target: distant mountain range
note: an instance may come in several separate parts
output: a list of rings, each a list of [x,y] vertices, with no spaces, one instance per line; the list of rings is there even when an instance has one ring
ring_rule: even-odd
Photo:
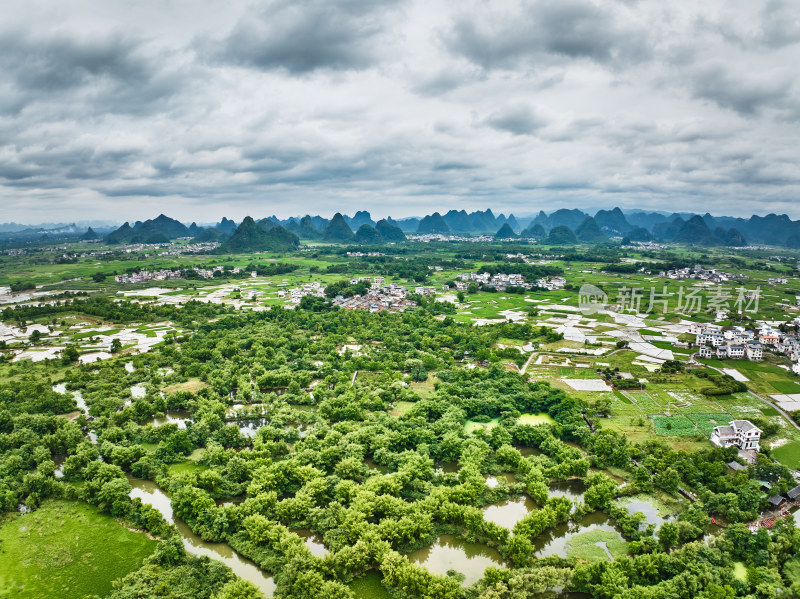
[[[108,227],[62,224],[49,229],[26,227],[12,223],[0,224],[0,243],[22,240],[63,239],[103,240],[108,243],[158,243],[180,238],[191,238],[199,242],[221,242],[227,247],[271,246],[291,248],[295,246],[294,239],[340,243],[374,244],[403,241],[407,234],[489,235],[499,239],[536,239],[555,244],[583,243],[607,243],[613,238],[634,241],[662,241],[704,246],[742,246],[750,244],[779,245],[800,249],[800,220],[793,221],[786,215],[772,214],[742,218],[702,214],[629,211],[614,208],[590,214],[578,209],[561,209],[550,212],[541,211],[534,216],[525,218],[493,213],[491,209],[480,211],[451,210],[443,214],[438,212],[423,216],[395,220],[390,217],[376,222],[368,211],[358,211],[352,217],[339,212],[330,219],[317,215],[281,219],[274,215],[260,220],[250,219],[265,233],[279,229],[267,236],[273,239],[268,243],[262,235],[255,235],[250,222],[235,240],[231,240],[243,224],[224,217],[212,227],[202,227],[194,223],[187,225],[162,214],[154,219],[127,223],[111,231]]]

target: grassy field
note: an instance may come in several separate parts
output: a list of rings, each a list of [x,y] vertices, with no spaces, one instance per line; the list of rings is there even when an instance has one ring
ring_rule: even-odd
[[[54,501],[45,503],[38,511],[18,516],[14,515],[7,518],[0,529],[0,563],[0,597],[79,599],[89,595],[105,595],[111,591],[111,582],[138,568],[143,560],[154,550],[156,543],[141,533],[132,532],[121,526],[109,516],[100,514],[92,507],[77,502]]]
[[[464,428],[464,432],[468,435],[473,433],[479,430],[483,430],[487,432],[491,431],[491,429],[497,426],[499,422],[499,418],[496,418],[484,423],[469,420],[465,423]]]
[[[792,468],[797,468],[800,463],[800,442],[795,441],[774,449],[772,452],[773,457],[780,462]]]

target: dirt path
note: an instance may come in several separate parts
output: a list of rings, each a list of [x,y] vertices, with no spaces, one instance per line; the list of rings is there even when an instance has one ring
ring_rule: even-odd
[[[528,359],[524,365],[521,370],[521,374],[525,374],[529,365],[536,355],[536,352],[532,352]]]

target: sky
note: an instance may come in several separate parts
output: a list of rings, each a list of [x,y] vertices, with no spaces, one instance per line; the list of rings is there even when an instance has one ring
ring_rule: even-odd
[[[485,209],[522,215],[562,208],[634,208],[744,216],[774,212],[800,218],[800,8],[797,0],[672,2],[660,0],[299,0],[206,2],[202,0],[24,0],[9,1],[0,24],[0,221],[142,220],[163,213],[185,221],[212,222],[222,217],[350,213],[364,208],[376,217],[420,215],[452,209]]]

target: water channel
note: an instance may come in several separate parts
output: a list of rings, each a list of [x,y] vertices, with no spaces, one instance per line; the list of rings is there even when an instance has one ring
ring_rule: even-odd
[[[174,524],[180,534],[185,548],[188,553],[198,556],[204,556],[221,561],[231,568],[236,575],[251,582],[259,588],[265,597],[272,597],[276,585],[272,577],[265,574],[251,561],[238,555],[227,543],[212,543],[204,541],[197,535],[182,521],[174,516],[169,497],[152,481],[133,478],[128,478],[129,482],[133,488],[130,494],[131,498],[138,497],[145,503],[150,504],[159,511],[168,523]]]
[[[71,392],[76,401],[78,408],[80,411],[88,414],[88,409],[84,400],[82,394],[80,390],[76,390]],[[68,393],[66,387],[66,383],[62,382],[52,386],[53,391],[62,394]]]
[[[318,557],[324,557],[330,552],[323,543],[322,536],[306,529],[292,529],[292,531],[299,536],[312,554]]]

